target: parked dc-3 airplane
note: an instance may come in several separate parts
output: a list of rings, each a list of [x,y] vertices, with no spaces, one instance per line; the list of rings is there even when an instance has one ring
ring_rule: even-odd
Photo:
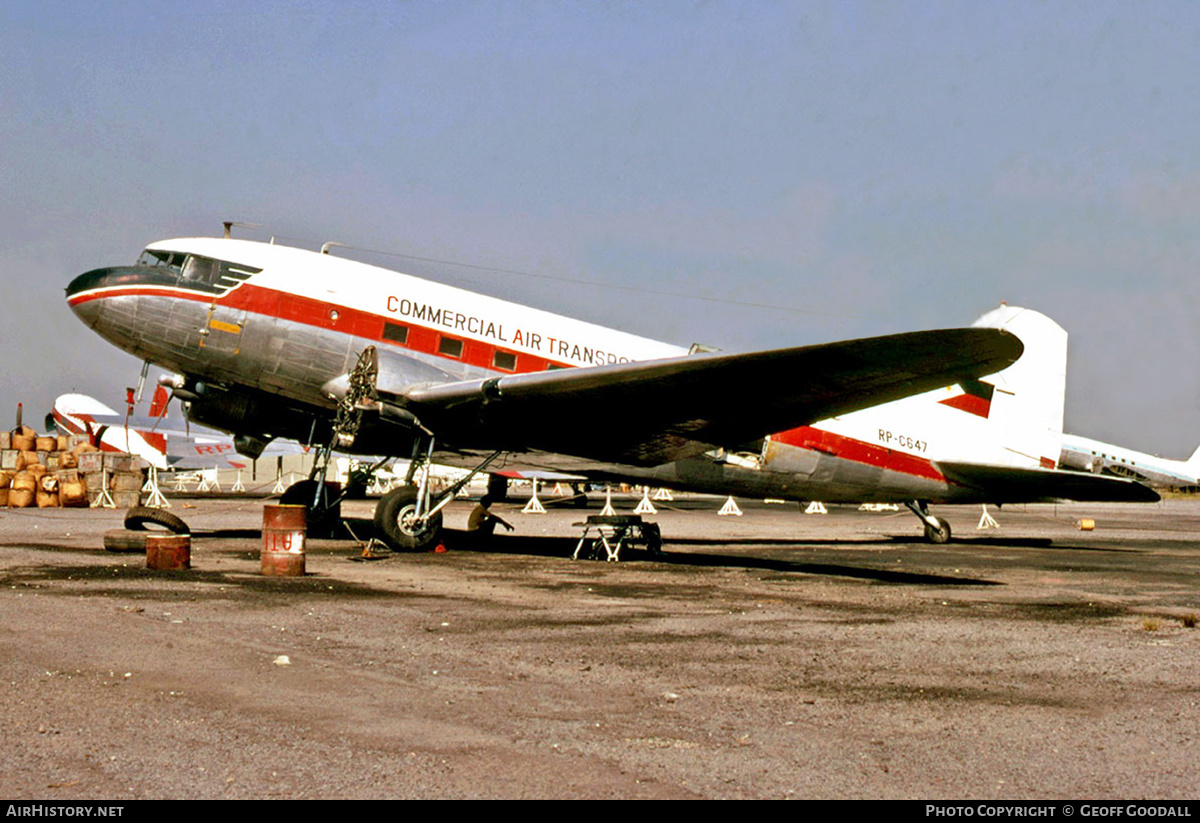
[[[1200,447],[1186,460],[1167,459],[1104,442],[1064,433],[1059,463],[1062,468],[1099,474],[1107,474],[1129,478],[1153,487],[1176,488],[1200,486]]]
[[[949,525],[927,512],[929,502],[1006,502],[1056,499],[1153,500],[1158,496],[1134,482],[1055,470],[1058,441],[1024,430],[1054,417],[1040,413],[1038,368],[1017,368],[1012,386],[995,372],[1028,363],[1018,333],[987,327],[920,332],[745,354],[701,353],[328,254],[229,238],[183,238],[152,243],[134,265],[99,269],[77,276],[67,288],[68,303],[81,320],[114,345],[178,374],[167,380],[193,420],[234,434],[240,451],[252,456],[277,436],[357,454],[401,455],[412,460],[408,484],[387,494],[376,507],[375,524],[393,548],[424,548],[438,539],[443,509],[460,484],[435,494],[419,468],[434,462],[482,471],[522,468],[712,493],[800,500],[906,502],[937,543],[949,538]],[[324,466],[318,459],[311,488],[313,508],[322,510]],[[1061,427],[1062,393],[1049,401]]]

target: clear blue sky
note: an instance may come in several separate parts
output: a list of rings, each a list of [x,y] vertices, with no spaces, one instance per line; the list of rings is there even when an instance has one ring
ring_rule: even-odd
[[[354,256],[662,339],[742,350],[965,324],[1003,300],[1044,311],[1071,333],[1067,429],[1171,457],[1188,455],[1200,441],[1200,6],[1196,3],[656,2],[166,3],[9,2],[0,5],[0,282],[8,304],[1,340],[0,423],[6,426],[18,399],[38,421],[58,393],[77,389],[116,403],[139,365],[86,330],[67,310],[61,288],[86,269],[132,261],[147,241],[217,231],[223,218],[262,223],[240,235],[314,247],[328,239],[363,248],[585,282],[571,282],[350,252]],[[589,284],[695,294],[711,300],[674,298]]]

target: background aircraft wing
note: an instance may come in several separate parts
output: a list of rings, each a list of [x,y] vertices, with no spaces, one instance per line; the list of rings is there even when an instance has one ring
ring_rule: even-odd
[[[186,434],[189,430],[183,422],[163,417],[155,417],[144,415],[131,415],[127,417],[120,414],[88,414],[88,420],[94,424],[108,426],[115,428],[127,428],[142,432],[151,432],[164,435],[171,434]]]
[[[387,386],[376,386],[382,401],[407,407],[449,447],[513,450],[537,450],[644,466],[657,465],[719,447],[734,447],[779,431],[998,371],[1013,363],[1023,351],[1018,337],[997,329],[973,328],[911,333],[747,354],[707,354],[590,368],[566,369],[407,389],[389,395]]]
[[[1048,502],[1057,499],[1081,501],[1156,502],[1161,498],[1154,490],[1129,479],[1053,469],[1026,468],[992,465],[936,461],[935,465],[951,482],[978,489],[994,496],[990,498],[996,504],[1010,501],[1029,502],[1040,498]]]

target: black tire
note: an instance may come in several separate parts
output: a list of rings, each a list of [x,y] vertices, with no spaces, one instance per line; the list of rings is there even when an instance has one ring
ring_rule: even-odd
[[[190,535],[190,529],[182,519],[162,509],[141,506],[137,506],[129,509],[126,513],[124,523],[126,529],[131,531],[162,530],[181,535]]]
[[[925,523],[925,539],[934,544],[946,544],[951,538],[951,529],[949,523],[943,519],[939,518],[934,518],[939,526],[935,529],[932,525]]]
[[[663,554],[662,549],[662,539],[660,527],[657,523],[645,523],[642,528],[648,553],[653,556],[660,556]]]
[[[500,475],[492,474],[488,474],[487,493],[493,503],[501,503],[506,501],[508,497],[509,478]]]
[[[152,533],[147,531],[132,531],[120,529],[105,531],[103,541],[105,550],[118,553],[140,553],[145,554],[147,539]]]
[[[442,515],[440,511],[428,520],[422,528],[415,527],[411,520],[417,506],[417,488],[410,486],[401,486],[387,493],[376,506],[374,521],[377,533],[384,542],[395,551],[428,551],[436,545],[441,535],[442,527]]]
[[[305,480],[295,483],[284,491],[280,498],[280,505],[302,505],[307,507],[307,535],[313,538],[327,538],[333,536],[341,523],[340,510],[340,500],[330,505],[331,494],[328,485],[324,486],[322,498],[314,507],[317,491],[317,482],[313,480]]]

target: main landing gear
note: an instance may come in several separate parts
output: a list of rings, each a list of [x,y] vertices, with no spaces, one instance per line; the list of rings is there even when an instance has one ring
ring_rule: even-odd
[[[906,501],[905,505],[921,520],[924,527],[925,539],[934,544],[945,544],[951,539],[951,531],[949,523],[943,519],[929,514],[927,501],[918,500],[916,501]]]
[[[415,454],[409,473],[409,480],[417,479],[416,485],[405,485],[388,492],[376,506],[374,521],[378,535],[395,551],[426,551],[436,546],[442,531],[442,510],[466,484],[501,455],[500,451],[492,452],[464,477],[439,493],[433,494],[429,480],[430,458],[433,452],[434,438],[429,435],[424,455]]]
[[[386,494],[376,506],[374,521],[377,535],[394,551],[422,551],[436,546],[442,531],[442,510],[470,480],[500,456],[500,451],[492,452],[464,477],[439,493],[433,493],[429,470],[434,450],[435,434],[427,428],[407,409],[383,406],[377,396],[375,385],[378,374],[378,360],[375,348],[370,345],[360,353],[356,366],[349,374],[347,390],[338,405],[330,444],[319,449],[310,480],[299,484],[294,497],[310,507],[310,517],[337,520],[341,496],[332,497],[324,481],[331,451],[352,446],[361,425],[364,411],[373,410],[382,412],[392,421],[408,427],[414,434],[412,458],[405,484]],[[386,458],[369,470],[373,473]]]

